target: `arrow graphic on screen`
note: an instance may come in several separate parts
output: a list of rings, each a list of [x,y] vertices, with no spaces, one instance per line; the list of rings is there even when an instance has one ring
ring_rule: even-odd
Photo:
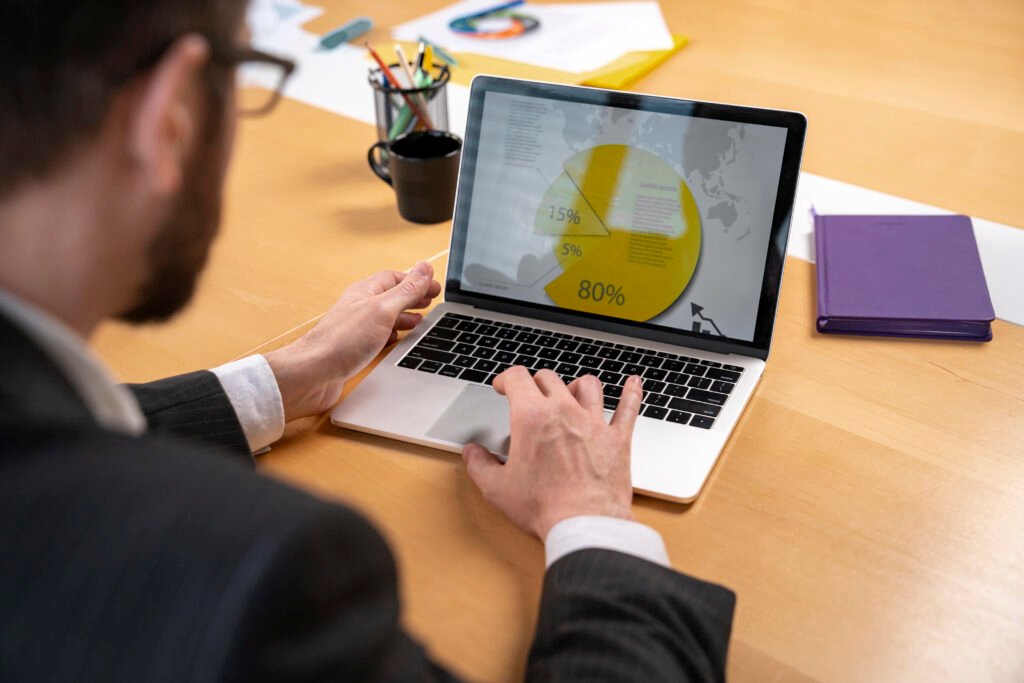
[[[709,323],[714,329],[719,336],[725,336],[720,330],[712,319],[705,317],[702,312],[704,310],[702,306],[691,302],[691,307],[692,315],[699,318],[702,321]]]

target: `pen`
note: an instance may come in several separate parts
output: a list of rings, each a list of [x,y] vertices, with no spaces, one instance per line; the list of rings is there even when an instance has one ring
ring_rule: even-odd
[[[417,57],[416,62],[416,68],[418,71],[422,71],[424,67],[425,51],[425,44],[420,40],[418,47]]]
[[[434,43],[433,43],[423,36],[419,36],[419,40],[424,43],[428,47],[432,47],[433,51],[440,60],[452,66],[457,66],[458,62],[452,55]]]
[[[332,49],[343,43],[348,42],[355,39],[371,30],[373,26],[372,20],[367,17],[359,17],[348,22],[336,29],[324,35],[320,40],[317,49],[319,51],[327,51]]]
[[[378,65],[391,86],[400,91],[404,89],[391,70],[376,51],[367,43],[364,44],[369,52]],[[435,128],[431,121],[415,102],[404,92],[399,93],[409,106],[414,113],[429,131]]]

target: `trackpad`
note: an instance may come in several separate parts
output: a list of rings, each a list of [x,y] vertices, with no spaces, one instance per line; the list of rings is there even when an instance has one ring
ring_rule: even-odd
[[[488,386],[467,385],[426,433],[429,437],[464,445],[473,442],[480,444],[505,460],[508,454],[510,437],[509,414],[509,405],[507,399]]]

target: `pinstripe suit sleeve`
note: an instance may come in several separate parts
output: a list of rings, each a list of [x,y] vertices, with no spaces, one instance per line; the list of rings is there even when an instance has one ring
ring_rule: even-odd
[[[246,437],[233,407],[218,378],[211,372],[203,370],[143,384],[130,384],[126,385],[133,393],[147,419],[149,429],[151,433],[191,440],[218,446],[251,462],[251,455]]]
[[[724,681],[726,656],[736,595],[725,588],[698,580],[653,563],[611,550],[590,549],[572,553],[554,563],[546,573],[536,634],[527,666],[528,681],[584,681],[596,683],[610,681]]]

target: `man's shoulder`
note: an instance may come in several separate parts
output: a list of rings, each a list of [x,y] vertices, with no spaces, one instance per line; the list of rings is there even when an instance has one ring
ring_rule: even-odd
[[[209,659],[226,656],[240,627],[261,628],[264,612],[276,601],[287,599],[286,582],[347,561],[385,577],[393,572],[393,562],[382,538],[367,521],[352,510],[321,500],[261,475],[228,455],[193,444],[149,437],[134,438],[94,428],[6,429],[0,448],[0,533],[12,560],[0,566],[0,623],[17,623],[18,638],[0,644],[0,660],[7,659],[13,671],[54,673],[53,679],[117,680],[119,671],[136,671],[131,652],[145,653],[147,669],[171,671],[185,678],[223,666]],[[64,652],[75,668],[62,674],[61,662],[50,661],[44,648]]]

